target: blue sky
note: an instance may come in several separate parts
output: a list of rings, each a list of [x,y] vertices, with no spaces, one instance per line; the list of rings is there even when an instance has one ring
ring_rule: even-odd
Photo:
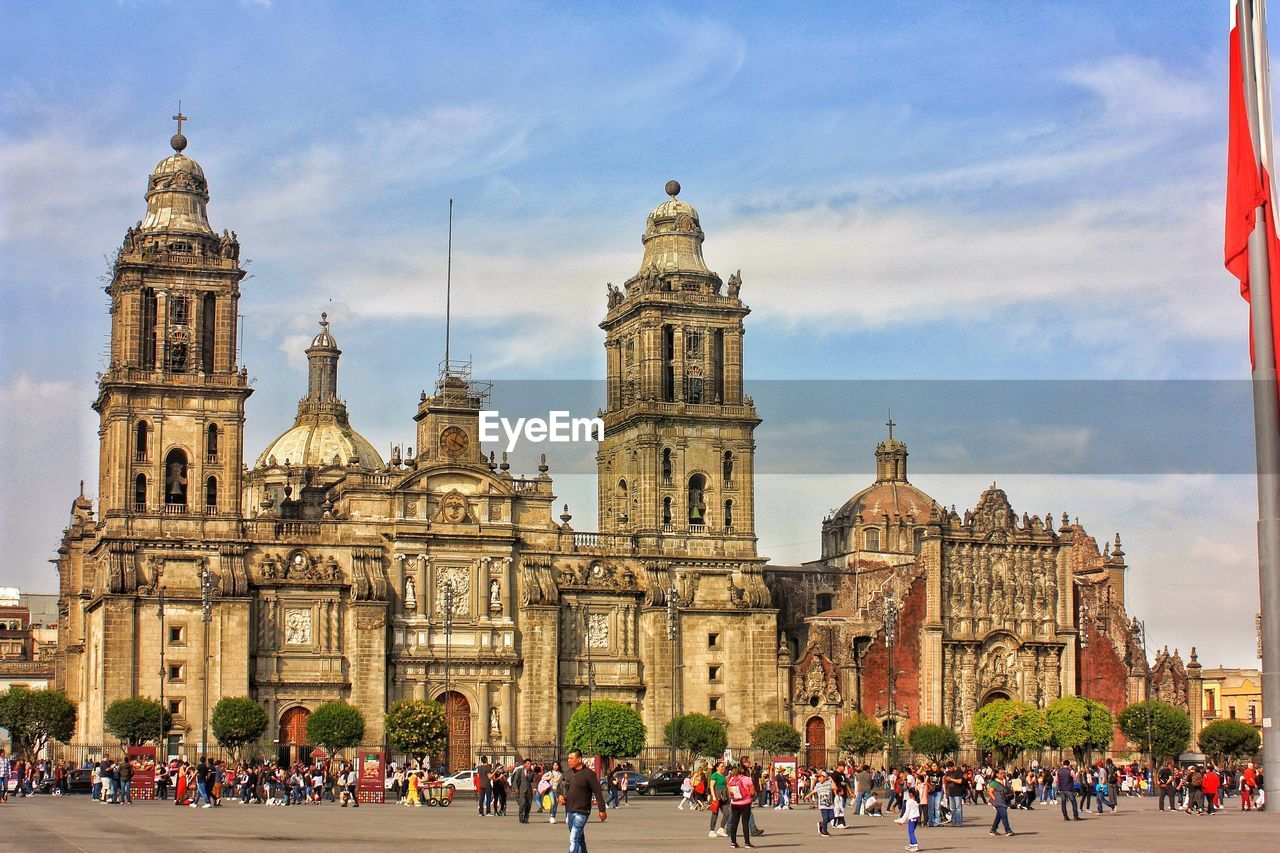
[[[702,214],[708,263],[723,274],[743,269],[748,380],[1240,379],[1246,377],[1245,308],[1220,265],[1226,14],[1219,3],[474,4],[176,3],[138,2],[4,4],[0,10],[0,446],[13,468],[0,489],[1,582],[52,590],[48,560],[81,478],[95,482],[95,422],[88,406],[105,344],[104,259],[142,212],[146,173],[166,152],[178,99],[188,117],[189,150],[210,177],[212,224],[237,230],[253,276],[244,282],[244,357],[258,389],[249,404],[248,459],[288,424],[305,383],[302,350],[325,307],[344,351],[341,382],[356,424],[377,446],[412,441],[415,400],[441,357],[446,200],[455,198],[455,340],[485,378],[502,379],[589,379],[601,376],[604,282],[622,283],[638,266],[643,220],[673,177]],[[914,411],[906,390],[897,412],[920,484],[946,504],[968,505],[996,477],[1020,511],[1069,510],[1101,537],[1122,530],[1131,563],[1130,604],[1170,646],[1199,642],[1207,665],[1252,663],[1254,484],[1236,467],[1182,465],[1201,443],[1248,441],[1247,407],[1173,394],[1160,412],[1085,394],[1044,420],[1029,397],[1018,412]],[[864,483],[892,387],[842,407],[836,422],[794,410],[762,411],[761,457],[787,458],[788,436],[823,433],[825,472],[773,464],[758,486],[761,551],[786,564],[815,556],[819,518]],[[1104,460],[1140,444],[1156,423],[1152,446],[1185,436],[1164,463],[1064,474],[1007,460],[1069,451]],[[566,474],[556,481],[581,530],[592,526],[595,493],[589,474]],[[966,435],[1004,436],[1021,453],[981,455],[997,469],[976,474]],[[1208,576],[1223,576],[1206,607],[1200,588]]]

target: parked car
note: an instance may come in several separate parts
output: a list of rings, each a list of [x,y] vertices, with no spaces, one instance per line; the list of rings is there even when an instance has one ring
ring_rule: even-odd
[[[449,776],[443,777],[440,781],[444,786],[456,790],[454,791],[475,792],[475,783],[474,772],[471,770],[463,770]]]
[[[643,774],[636,771],[616,771],[613,776],[616,785],[620,786],[622,777],[626,775],[628,784],[628,791],[635,793],[642,794],[646,793],[649,785],[649,778]]]
[[[652,775],[647,780],[643,789],[637,789],[644,794],[672,794],[679,795],[681,791],[681,785],[684,779],[689,775],[687,771],[665,770]]]
[[[92,787],[92,771],[88,769],[74,769],[69,771],[69,776],[67,782],[67,794],[90,794]],[[43,780],[36,789],[38,793],[51,794],[55,785],[54,779],[50,776]]]

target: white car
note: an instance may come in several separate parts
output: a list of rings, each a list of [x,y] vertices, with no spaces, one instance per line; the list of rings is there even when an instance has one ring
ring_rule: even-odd
[[[473,771],[469,770],[464,770],[449,776],[444,777],[439,781],[446,787],[453,788],[456,792],[460,791],[471,792],[475,792],[475,775]]]

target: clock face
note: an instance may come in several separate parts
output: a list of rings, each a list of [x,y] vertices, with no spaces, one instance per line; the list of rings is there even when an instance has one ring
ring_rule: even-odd
[[[467,452],[470,442],[467,433],[456,426],[445,429],[440,435],[440,447],[445,454],[452,458],[459,458]]]

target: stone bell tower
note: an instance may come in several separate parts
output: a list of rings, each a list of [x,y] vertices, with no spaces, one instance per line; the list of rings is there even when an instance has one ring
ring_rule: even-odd
[[[214,232],[207,219],[208,187],[201,166],[183,153],[187,145],[178,113],[178,132],[169,140],[174,153],[160,161],[148,179],[146,217],[128,230],[116,257],[110,284],[111,343],[109,368],[101,376],[94,408],[100,415],[100,497],[102,518],[143,515],[232,515],[240,513],[244,403],[250,393],[246,372],[235,363],[239,284],[245,273],[239,263],[239,246],[234,234]]]
[[[743,396],[743,321],[750,309],[740,300],[741,277],[736,272],[725,282],[707,267],[701,252],[704,235],[696,208],[678,198],[680,185],[672,180],[665,186],[669,198],[650,213],[643,238],[644,254],[639,269],[621,289],[608,285],[608,312],[601,326],[606,332],[607,386],[605,433],[598,452],[599,530],[639,535],[646,544],[704,537],[719,540],[726,556],[754,557],[754,429],[760,422],[750,398]]]

